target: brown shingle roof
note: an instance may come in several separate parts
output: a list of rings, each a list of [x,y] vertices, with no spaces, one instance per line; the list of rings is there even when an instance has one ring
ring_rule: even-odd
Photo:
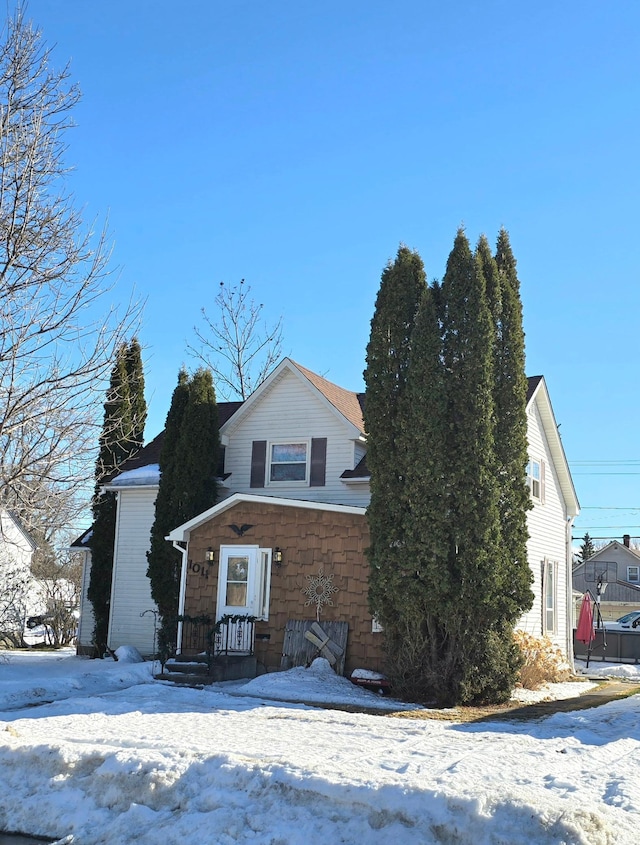
[[[362,411],[362,406],[364,395],[353,392],[340,387],[302,366],[293,360],[291,363],[308,379],[341,414],[362,432],[364,433],[364,423]]]

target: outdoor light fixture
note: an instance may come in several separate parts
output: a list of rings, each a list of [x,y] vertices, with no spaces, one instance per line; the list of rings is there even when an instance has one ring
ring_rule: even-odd
[[[214,562],[214,550],[210,547],[209,546],[205,553],[205,560],[208,562]]]
[[[272,557],[273,561],[277,568],[281,568],[283,561],[283,555],[282,550],[277,546],[273,551]]]

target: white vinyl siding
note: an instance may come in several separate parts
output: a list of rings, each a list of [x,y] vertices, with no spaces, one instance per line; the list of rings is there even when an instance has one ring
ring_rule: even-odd
[[[111,606],[109,625],[109,647],[115,649],[122,645],[133,645],[145,656],[152,655],[154,640],[154,614],[140,615],[143,611],[157,607],[151,597],[150,582],[147,576],[147,552],[149,547],[151,527],[155,516],[155,499],[158,488],[146,489],[122,489],[118,494],[118,504]]]
[[[80,601],[80,617],[78,625],[77,641],[78,645],[85,646],[91,646],[94,640],[93,633],[94,633],[95,621],[92,604],[88,598],[87,592],[89,585],[91,570],[91,563],[92,559],[90,549],[82,552],[84,558],[83,562]]]
[[[342,421],[314,392],[313,388],[304,384],[295,374],[285,370],[237,425],[225,431],[229,439],[225,452],[225,471],[231,474],[225,483],[226,493],[260,493],[305,500],[367,507],[369,499],[369,489],[367,484],[349,487],[339,479],[345,469],[353,469],[355,453],[353,435],[347,423]],[[310,486],[299,481],[281,481],[269,486],[268,477],[263,490],[249,486],[253,441],[268,441],[267,450],[272,443],[311,443],[312,438],[327,438],[325,484],[321,486]],[[269,451],[267,451],[267,469],[269,462]]]
[[[533,498],[533,508],[526,513],[529,536],[527,546],[528,558],[533,577],[532,589],[534,594],[534,606],[519,620],[518,627],[538,637],[548,634],[555,645],[565,653],[567,646],[567,601],[568,577],[566,543],[566,508],[537,407],[534,402],[528,413],[528,436],[529,454],[544,465],[544,489],[540,492],[544,497],[544,503]],[[545,561],[555,561],[555,626],[553,631],[546,631],[544,622],[546,615],[544,584]]]

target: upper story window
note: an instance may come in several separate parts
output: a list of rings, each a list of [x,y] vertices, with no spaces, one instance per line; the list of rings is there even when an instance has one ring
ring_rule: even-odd
[[[269,472],[268,477],[270,483],[287,482],[306,482],[308,475],[308,442],[291,442],[287,443],[270,443],[269,464]]]
[[[542,470],[540,461],[530,460],[527,465],[527,482],[531,492],[531,494],[534,499],[541,500],[542,496]]]
[[[640,566],[627,566],[627,581],[633,583],[640,583]]]
[[[282,485],[286,484],[305,485],[312,487],[323,487],[326,483],[327,438],[314,438],[304,440],[253,441],[251,455],[250,488],[263,488],[268,485]]]

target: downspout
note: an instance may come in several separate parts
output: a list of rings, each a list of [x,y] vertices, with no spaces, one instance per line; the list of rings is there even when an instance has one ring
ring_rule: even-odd
[[[178,615],[182,616],[184,613],[186,587],[187,565],[187,557],[188,545],[180,541],[172,541],[173,547],[180,552],[182,558],[180,582],[179,596]],[[181,649],[183,622],[179,620],[177,632],[177,654],[181,653]]]
[[[570,666],[574,666],[573,635],[573,583],[572,578],[573,560],[572,544],[573,524],[575,516],[567,517],[566,524],[566,545],[567,587],[566,628],[567,654]]]

